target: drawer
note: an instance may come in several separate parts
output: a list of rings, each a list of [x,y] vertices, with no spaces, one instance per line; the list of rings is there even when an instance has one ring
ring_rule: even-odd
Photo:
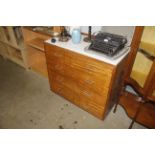
[[[82,85],[84,88],[89,89],[101,95],[107,94],[109,89],[111,79],[111,75],[107,76],[97,75],[92,75],[87,72],[86,72],[82,70],[76,69],[64,64],[60,63],[54,63],[52,64],[47,64],[48,66],[48,70],[50,70],[54,72],[56,72],[66,77],[74,79],[77,83]]]
[[[98,73],[111,74],[112,71],[114,67],[112,65],[104,63],[104,62],[97,60],[94,59],[80,54],[67,50],[66,55],[66,56],[70,61],[70,65],[75,67],[78,68],[84,68],[86,70],[95,73],[93,72]]]
[[[101,95],[87,88],[83,87],[83,85],[78,85],[78,87],[76,91],[79,95],[80,97],[81,98],[87,101],[92,103],[97,106],[103,106],[101,107],[105,106],[107,99],[107,94],[105,94]]]
[[[78,94],[78,97],[79,95],[81,99],[81,97],[84,98],[85,98],[91,101],[91,100],[98,105],[104,106],[106,102],[107,98],[107,94],[103,94],[102,96],[87,88],[83,87],[83,85],[78,83],[74,80],[70,78],[63,76],[55,72],[51,72],[52,76],[52,80],[58,83],[59,83],[64,86],[72,90]]]
[[[87,100],[79,97],[78,94],[71,89],[68,88],[55,81],[53,81],[52,84],[52,90],[56,93],[62,96],[68,100],[72,102],[76,105],[87,111],[92,114],[101,119],[103,118],[104,108],[102,107],[97,106],[94,104],[93,103],[93,102]]]
[[[100,88],[102,89],[103,88],[108,88],[110,83],[112,74],[106,75],[108,74],[103,74],[105,75],[98,73],[93,73],[93,74],[89,72],[82,68],[75,68],[71,66],[65,66],[65,71],[66,69],[65,74],[69,76],[70,76],[75,79],[79,82],[83,83],[84,85],[89,86]]]
[[[108,92],[111,80],[111,75],[107,76],[106,75],[104,76],[97,74],[93,75],[88,72],[87,72],[83,70],[73,68],[69,66],[64,66],[64,74],[65,76],[73,78],[77,83],[83,85],[86,89],[90,89],[101,95],[106,94]]]

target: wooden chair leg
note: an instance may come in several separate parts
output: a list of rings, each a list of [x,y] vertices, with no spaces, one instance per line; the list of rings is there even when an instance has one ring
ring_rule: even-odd
[[[119,104],[119,100],[115,105],[113,112],[114,114],[116,112],[118,104]],[[120,96],[124,94],[125,92],[125,86],[123,86],[121,92]]]
[[[135,121],[133,118],[132,121],[128,129],[132,129],[133,125]]]
[[[137,111],[136,111],[135,115],[132,120],[131,125],[130,123],[129,129],[132,129],[133,125],[137,118],[137,117],[139,114],[142,107],[145,102],[144,100],[141,99],[143,98],[140,98],[141,101],[138,103],[140,103]]]
[[[114,108],[113,113],[115,113],[118,105],[118,103],[116,103]]]

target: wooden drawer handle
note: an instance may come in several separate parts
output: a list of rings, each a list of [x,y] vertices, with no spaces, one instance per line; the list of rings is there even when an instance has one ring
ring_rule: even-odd
[[[88,84],[94,84],[95,82],[89,79],[87,79],[84,81]]]
[[[89,70],[94,71],[94,66],[90,65],[86,65],[85,67],[85,65],[81,65],[77,63],[71,63],[72,68],[73,67],[76,67],[84,69],[88,69]]]
[[[92,95],[92,94],[86,91],[82,91],[82,95],[83,94],[88,97],[91,97]]]

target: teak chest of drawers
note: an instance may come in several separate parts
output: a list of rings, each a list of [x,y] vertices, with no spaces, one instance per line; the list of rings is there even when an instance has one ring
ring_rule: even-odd
[[[123,65],[125,62],[125,58],[116,66],[109,64],[103,62],[80,54],[48,43],[45,43],[45,49],[47,66],[50,86],[52,91],[62,96],[78,106],[92,114],[98,118],[103,119],[108,112],[117,101],[118,99],[121,87],[121,83],[123,75],[124,70]]]

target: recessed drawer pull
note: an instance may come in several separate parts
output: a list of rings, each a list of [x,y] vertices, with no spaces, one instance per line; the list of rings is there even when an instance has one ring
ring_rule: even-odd
[[[95,82],[91,80],[87,79],[84,81],[89,84],[94,84]]]
[[[57,52],[56,53],[55,51],[54,56],[58,57],[62,57],[62,54]]]
[[[71,63],[71,67],[74,67],[83,69],[87,69],[93,71],[94,71],[94,66],[90,65],[86,65],[85,67],[85,65],[81,65],[77,63]]]
[[[63,66],[59,64],[57,64],[53,67],[57,70],[62,70],[63,68]]]
[[[86,91],[82,91],[82,95],[83,94],[88,97],[91,97],[92,95],[92,94]]]

